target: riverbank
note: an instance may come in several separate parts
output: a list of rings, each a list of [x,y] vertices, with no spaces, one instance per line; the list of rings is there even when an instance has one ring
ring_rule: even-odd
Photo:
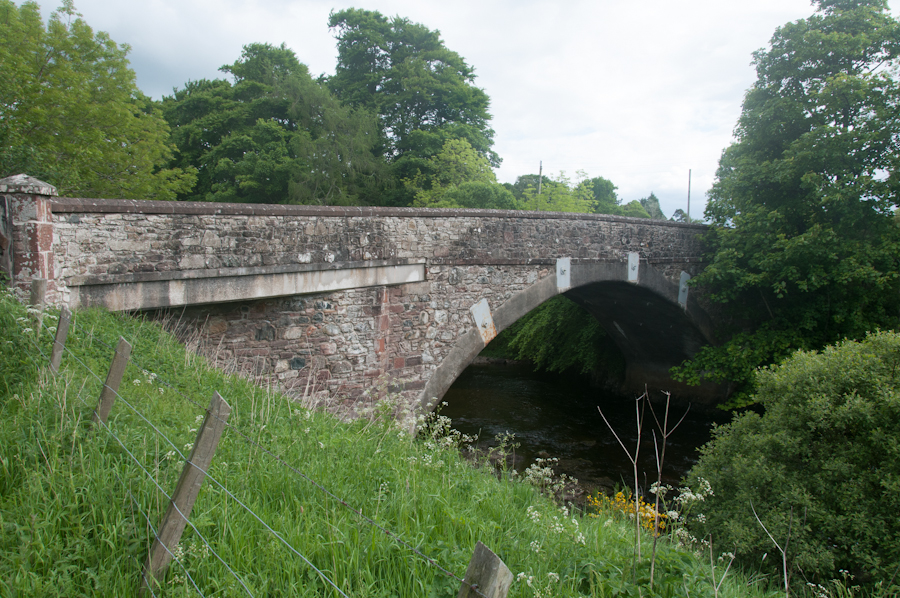
[[[510,597],[628,595],[660,596],[711,595],[708,564],[663,538],[656,562],[654,590],[648,589],[650,562],[645,556],[632,573],[634,547],[629,523],[611,513],[584,517],[561,508],[528,483],[472,465],[460,457],[451,436],[417,441],[401,430],[389,400],[374,403],[369,418],[347,423],[210,368],[153,324],[96,310],[76,313],[59,375],[50,374],[45,364],[52,344],[51,331],[37,329],[37,319],[5,294],[0,300],[0,410],[0,595],[136,595],[142,562],[195,437],[213,391],[222,395],[234,409],[191,516],[191,523],[159,594],[337,596],[332,581],[347,596],[456,596],[460,584],[433,564],[461,577],[478,540],[496,552],[517,576]],[[106,430],[89,424],[118,337],[133,344],[132,356]],[[731,573],[719,596],[760,596]]]

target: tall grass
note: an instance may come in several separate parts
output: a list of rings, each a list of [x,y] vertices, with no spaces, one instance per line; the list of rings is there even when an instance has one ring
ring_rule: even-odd
[[[542,495],[536,488],[486,466],[475,467],[443,443],[417,441],[376,409],[372,418],[346,422],[211,368],[154,323],[95,310],[76,312],[60,374],[53,377],[44,366],[53,337],[49,331],[34,331],[32,317],[6,293],[0,299],[0,517],[0,596],[136,596],[141,566],[167,502],[166,495],[174,486],[198,425],[213,391],[218,391],[234,408],[209,473],[191,517],[195,530],[188,528],[165,578],[161,596],[197,595],[216,596],[247,596],[243,583],[254,596],[338,596],[325,580],[237,503],[239,499],[347,594],[356,597],[455,597],[459,583],[284,465],[289,464],[456,575],[461,576],[479,539],[498,554],[517,576],[509,596],[712,596],[708,564],[668,542],[659,542],[653,590],[648,590],[649,564],[630,573],[634,537],[626,520],[584,517]],[[118,336],[133,343],[132,357],[106,430],[89,423]],[[731,574],[718,596],[754,596],[763,594]],[[127,406],[125,400],[157,428],[159,433]]]

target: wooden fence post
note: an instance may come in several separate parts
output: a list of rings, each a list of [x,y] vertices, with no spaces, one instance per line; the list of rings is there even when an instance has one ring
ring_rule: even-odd
[[[499,557],[479,541],[476,545],[472,558],[468,566],[457,598],[506,598],[513,579],[512,573]]]
[[[39,313],[36,317],[38,338],[40,337],[41,330],[43,323],[43,319],[46,302],[47,280],[42,278],[37,278],[32,280],[30,292],[30,305],[39,309]]]
[[[118,344],[115,351],[115,355],[111,364],[106,381],[101,392],[97,408],[94,412],[92,419],[94,423],[101,422],[105,423],[116,397],[130,354],[132,347],[124,338],[120,337]]]
[[[171,560],[171,554],[179,542],[203,482],[230,413],[232,409],[216,391],[211,401],[205,418],[200,428],[191,453],[185,465],[148,555],[142,574],[141,594],[145,596],[149,583],[158,583],[163,576]]]
[[[58,373],[71,319],[71,313],[67,306],[63,305],[60,312],[57,329],[51,355],[50,365],[51,369],[54,373]]]

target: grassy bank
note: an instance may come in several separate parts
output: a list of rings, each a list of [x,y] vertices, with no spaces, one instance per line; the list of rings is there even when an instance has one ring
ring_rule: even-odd
[[[52,341],[50,330],[38,331],[33,316],[4,292],[0,302],[0,593],[4,596],[136,596],[142,563],[178,475],[212,393],[217,390],[234,409],[191,518],[195,529],[188,527],[160,594],[167,596],[340,596],[327,579],[351,597],[456,596],[460,584],[409,547],[411,546],[461,578],[478,540],[496,552],[517,576],[509,596],[755,596],[763,594],[732,572],[716,593],[708,563],[664,540],[656,556],[654,590],[649,589],[650,562],[646,557],[633,568],[633,530],[624,518],[584,516],[561,508],[529,484],[468,463],[450,442],[416,441],[376,409],[371,419],[347,423],[212,369],[154,324],[95,310],[76,313],[59,376],[45,368]],[[89,424],[118,336],[127,338],[135,347],[107,430]],[[401,543],[357,514],[355,508],[406,543]],[[51,317],[43,324],[56,328]]]

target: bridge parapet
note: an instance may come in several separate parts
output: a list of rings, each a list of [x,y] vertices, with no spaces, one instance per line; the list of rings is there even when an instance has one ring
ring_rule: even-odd
[[[185,280],[252,273],[337,269],[347,263],[398,264],[417,262],[429,265],[549,265],[561,256],[594,261],[622,260],[628,252],[637,252],[649,263],[680,265],[699,262],[702,249],[694,225],[599,215],[481,210],[443,210],[403,208],[289,206],[53,198],[49,203],[52,213],[54,262],[61,293],[80,287],[144,281]],[[80,303],[81,293],[76,294],[73,303]]]

